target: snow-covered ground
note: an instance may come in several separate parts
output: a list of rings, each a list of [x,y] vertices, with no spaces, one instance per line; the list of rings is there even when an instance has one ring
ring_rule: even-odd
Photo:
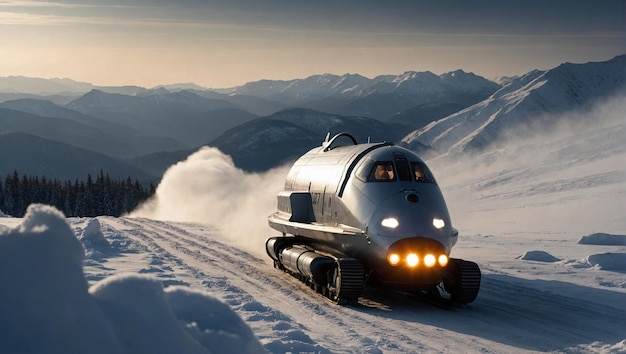
[[[198,353],[202,352],[345,353],[473,352],[506,353],[535,352],[626,353],[626,122],[624,104],[609,110],[591,112],[590,124],[506,144],[506,148],[491,153],[452,160],[445,156],[429,162],[442,188],[460,238],[451,255],[478,262],[484,275],[477,301],[462,307],[442,308],[401,293],[366,289],[357,306],[341,307],[319,297],[301,283],[274,269],[264,251],[264,239],[276,234],[267,227],[265,217],[274,209],[275,195],[282,187],[286,167],[263,174],[246,174],[235,168],[229,159],[214,149],[205,148],[168,170],[157,192],[157,199],[128,217],[66,218],[47,206],[33,206],[24,219],[0,217],[0,352]]]

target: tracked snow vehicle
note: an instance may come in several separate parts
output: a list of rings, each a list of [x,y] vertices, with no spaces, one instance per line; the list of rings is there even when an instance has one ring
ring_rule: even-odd
[[[449,301],[462,304],[473,302],[479,291],[481,275],[479,267],[475,263],[448,257],[458,238],[458,231],[452,227],[446,204],[434,177],[423,160],[411,151],[387,142],[358,144],[354,137],[344,132],[331,138],[329,134],[322,145],[309,151],[296,161],[287,175],[284,190],[278,194],[278,210],[268,217],[268,223],[274,229],[282,232],[282,236],[268,238],[266,242],[266,252],[274,260],[274,266],[298,278],[323,295],[340,304],[356,302],[365,286],[404,291],[419,294],[434,294]]]

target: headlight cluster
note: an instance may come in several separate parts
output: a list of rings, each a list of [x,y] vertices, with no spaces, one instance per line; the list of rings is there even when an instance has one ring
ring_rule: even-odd
[[[441,267],[445,267],[448,263],[448,256],[444,254],[437,255],[431,254],[426,254],[421,257],[416,253],[408,253],[403,255],[396,253],[390,253],[387,258],[389,264],[393,266],[399,266],[404,260],[404,264],[412,268],[417,266],[423,263],[426,267],[431,268],[437,264]]]

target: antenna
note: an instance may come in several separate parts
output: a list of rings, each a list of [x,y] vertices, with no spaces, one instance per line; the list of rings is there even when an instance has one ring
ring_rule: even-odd
[[[324,142],[323,140],[322,146],[324,147],[328,146],[328,145],[330,138],[330,134],[332,133],[328,132],[326,136]]]

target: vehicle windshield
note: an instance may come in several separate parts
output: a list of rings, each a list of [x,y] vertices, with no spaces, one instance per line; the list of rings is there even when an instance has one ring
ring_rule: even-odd
[[[370,160],[360,166],[356,173],[357,178],[365,182],[391,182],[396,181],[399,179],[403,181],[412,181],[420,183],[436,183],[431,173],[424,163],[413,161],[409,162],[405,160],[401,161],[396,161],[396,163],[400,163],[401,166],[396,166],[393,161],[374,161]]]

